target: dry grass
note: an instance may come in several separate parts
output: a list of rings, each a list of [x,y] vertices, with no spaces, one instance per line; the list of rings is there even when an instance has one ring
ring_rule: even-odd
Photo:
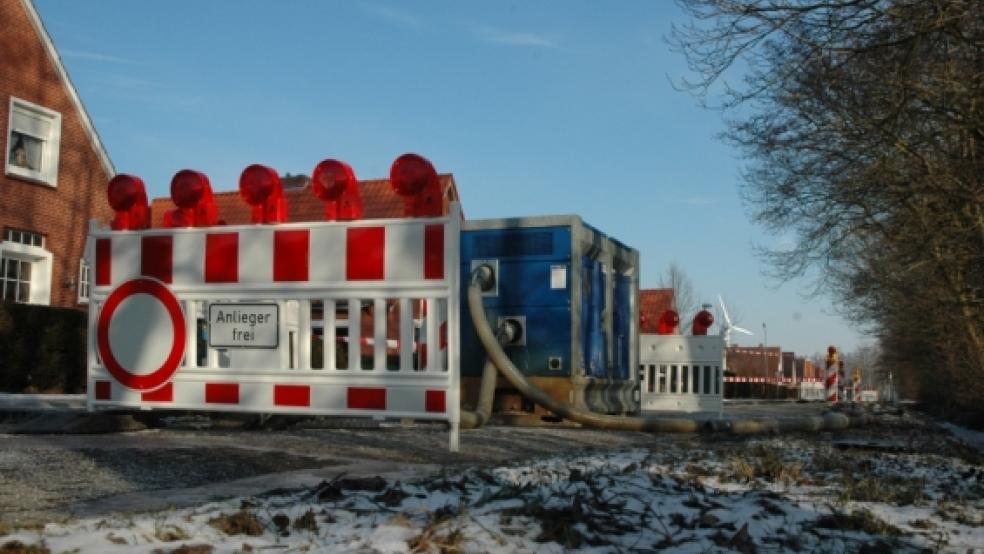
[[[783,455],[783,450],[762,445],[758,445],[736,454],[723,472],[719,473],[718,478],[724,481],[750,482],[756,479],[761,479],[789,486],[800,483],[804,480],[803,475],[803,464],[799,462],[787,461]]]
[[[246,510],[241,510],[233,514],[223,514],[208,521],[209,525],[227,535],[236,535],[259,536],[263,534],[264,530],[263,526],[255,516]]]
[[[0,546],[0,554],[50,554],[50,550],[45,546],[38,544],[27,545],[19,541],[10,541]]]
[[[875,476],[869,476],[859,480],[846,475],[841,480],[837,502],[842,505],[852,501],[861,502],[880,502],[902,506],[919,504],[925,501],[924,482],[920,479],[906,479],[899,477]]]
[[[184,544],[172,550],[168,550],[158,549],[153,551],[153,554],[211,554],[214,549],[211,545],[205,544],[196,544],[190,545]]]
[[[154,537],[158,540],[164,542],[174,542],[188,540],[191,536],[183,529],[175,525],[164,524],[155,526]]]
[[[316,520],[316,513],[310,509],[299,517],[294,520],[293,527],[295,530],[306,531],[317,533],[319,530],[319,526]]]

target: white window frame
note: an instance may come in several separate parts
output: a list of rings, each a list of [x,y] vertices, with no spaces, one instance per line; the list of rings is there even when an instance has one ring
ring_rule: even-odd
[[[61,114],[55,111],[19,98],[10,96],[9,113],[4,153],[5,175],[57,188],[57,181],[59,162],[61,127]],[[28,168],[12,163],[12,153],[15,132],[38,139],[42,142],[41,167],[34,169]],[[43,133],[35,129],[31,129],[20,124],[15,125],[16,116],[39,119],[48,123],[48,133]]]
[[[78,296],[78,303],[83,304],[87,304],[89,301],[90,285],[90,267],[84,255],[79,261]]]
[[[26,245],[10,241],[2,241],[0,245],[0,257],[22,260],[32,263],[29,297],[26,303],[44,305],[50,305],[52,270],[52,253],[40,247]]]

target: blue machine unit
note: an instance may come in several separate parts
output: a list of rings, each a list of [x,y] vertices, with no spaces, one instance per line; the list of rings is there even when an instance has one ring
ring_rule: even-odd
[[[522,323],[524,333],[516,344],[505,347],[507,354],[528,379],[562,402],[600,413],[636,413],[639,409],[636,377],[638,334],[638,252],[584,223],[577,215],[463,221],[461,240],[462,286],[461,349],[462,376],[465,398],[473,398],[486,356],[476,336],[467,311],[467,284],[471,270],[485,262],[495,269],[496,287],[484,295],[485,312],[492,325],[504,318],[514,319]],[[505,388],[497,390],[497,409],[504,411],[533,411],[533,406]]]

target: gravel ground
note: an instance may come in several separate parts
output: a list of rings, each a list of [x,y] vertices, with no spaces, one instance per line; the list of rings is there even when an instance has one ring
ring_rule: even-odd
[[[564,427],[524,428],[491,426],[461,433],[461,452],[449,453],[447,429],[441,425],[386,425],[375,428],[301,428],[297,426],[273,431],[242,428],[193,429],[207,424],[208,419],[199,417],[178,428],[156,428],[135,432],[99,435],[13,435],[9,424],[0,426],[0,523],[23,527],[78,517],[189,506],[212,500],[313,484],[342,475],[420,476],[448,468],[460,468],[534,459],[549,455],[620,450],[637,447],[658,451],[662,447],[743,442],[741,438],[722,435],[657,435]],[[950,439],[947,433],[925,419],[907,415],[882,418],[881,423],[861,429],[813,435],[811,439],[851,448],[852,442],[905,451],[945,453],[981,461],[977,452]],[[734,408],[760,414],[818,409],[802,405]]]

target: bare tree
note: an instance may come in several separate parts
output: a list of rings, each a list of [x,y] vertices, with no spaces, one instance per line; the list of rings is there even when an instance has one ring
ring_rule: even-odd
[[[984,114],[984,13],[978,0],[678,0],[692,18],[691,24],[675,28],[669,41],[686,57],[692,73],[682,86],[730,116],[726,137],[746,154],[742,194],[756,221],[773,233],[788,233],[796,237],[793,249],[761,251],[780,280],[815,276],[815,291],[829,290],[839,297],[843,312],[881,337],[882,365],[900,371],[920,395],[942,406],[980,408],[977,401],[984,392]],[[743,72],[739,84],[724,81],[730,71]]]
[[[673,289],[674,299],[674,308],[680,315],[682,328],[690,329],[684,322],[689,322],[700,309],[700,305],[691,280],[682,268],[674,261],[670,263],[666,271],[660,274],[658,284],[661,288]]]

